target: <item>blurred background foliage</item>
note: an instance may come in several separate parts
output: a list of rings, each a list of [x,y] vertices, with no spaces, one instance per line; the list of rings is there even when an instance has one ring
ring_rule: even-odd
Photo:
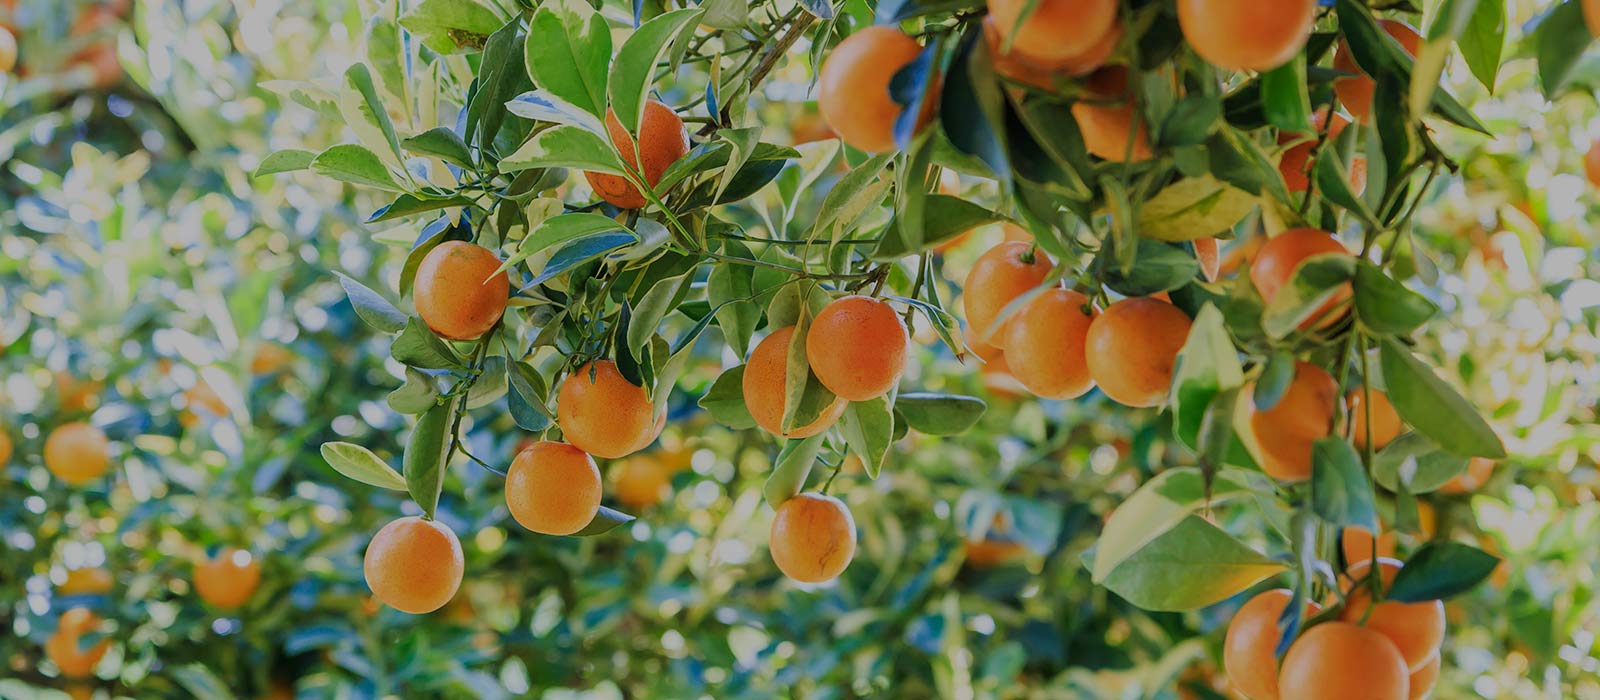
[[[759,490],[774,453],[769,442],[718,427],[693,405],[729,358],[704,356],[682,381],[660,449],[603,466],[612,497],[644,515],[622,534],[601,538],[550,538],[510,529],[495,476],[470,464],[454,464],[439,516],[463,537],[469,574],[460,596],[442,612],[420,618],[381,608],[368,597],[358,563],[370,533],[411,502],[337,478],[314,449],[325,440],[357,441],[381,455],[398,455],[403,424],[382,402],[403,373],[354,315],[332,270],[391,287],[415,231],[360,223],[380,204],[312,175],[250,179],[262,156],[284,146],[341,142],[343,127],[294,102],[275,81],[319,81],[360,58],[374,2],[351,0],[7,0],[0,7],[18,37],[22,64],[0,96],[0,429],[12,449],[0,459],[0,698],[413,698],[1223,698],[1219,634],[1239,600],[1187,615],[1144,613],[1092,584],[1080,560],[1110,509],[1150,475],[1190,459],[1164,442],[1163,415],[1119,408],[1100,396],[1066,404],[1021,397],[1003,373],[959,364],[920,328],[914,382],[988,396],[992,408],[980,426],[960,438],[906,437],[876,482],[849,464],[840,478],[861,534],[856,562],[837,583],[814,589],[782,579],[764,549],[768,518]],[[1597,424],[1600,241],[1581,155],[1600,132],[1592,89],[1549,103],[1538,93],[1530,48],[1517,30],[1494,96],[1452,64],[1452,88],[1491,128],[1492,140],[1449,129],[1441,144],[1465,169],[1441,184],[1418,220],[1442,258],[1416,261],[1417,283],[1448,311],[1427,340],[1449,375],[1492,419],[1513,456],[1469,482],[1423,497],[1417,534],[1400,535],[1402,552],[1431,537],[1467,540],[1507,558],[1491,583],[1454,603],[1439,698],[1600,698]],[[115,477],[78,490],[55,484],[40,459],[46,433],[73,420],[91,420],[111,437]],[[219,610],[194,594],[194,564],[225,547],[244,548],[261,565],[263,582],[241,609]],[[42,651],[65,609],[87,606],[109,622],[84,643],[111,642],[90,680],[67,682]],[[762,110],[800,141],[818,136],[804,61],[790,61],[769,85]],[[506,417],[469,426],[473,453],[506,463],[524,436]],[[1002,231],[984,229],[942,256],[941,272],[953,282]],[[1510,2],[1514,28],[1536,21],[1539,2]],[[1238,514],[1229,531],[1261,531],[1260,515]],[[1249,238],[1224,253],[1247,255]]]

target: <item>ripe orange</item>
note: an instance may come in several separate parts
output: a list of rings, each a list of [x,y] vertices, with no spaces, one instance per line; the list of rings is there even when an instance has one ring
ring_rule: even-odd
[[[1496,464],[1491,460],[1480,457],[1474,457],[1468,463],[1467,470],[1463,473],[1457,475],[1440,487],[1439,492],[1445,494],[1460,494],[1472,492],[1486,484],[1492,476]]]
[[[1305,362],[1297,362],[1293,379],[1279,402],[1269,409],[1263,410],[1257,407],[1253,397],[1254,383],[1247,385],[1240,400],[1240,409],[1248,421],[1240,436],[1265,473],[1281,481],[1300,481],[1311,477],[1312,443],[1330,434],[1339,396],[1336,380],[1323,369]]]
[[[109,592],[114,584],[114,578],[110,572],[102,568],[86,567],[67,571],[64,581],[54,590],[57,596],[97,595]]]
[[[557,421],[567,442],[582,451],[601,458],[612,459],[623,457],[640,449],[651,441],[655,422],[654,407],[644,389],[629,382],[611,360],[597,360],[584,364],[572,372],[562,384],[557,401]]]
[[[0,469],[8,465],[13,454],[14,449],[14,445],[12,440],[8,434],[0,429]]]
[[[965,540],[964,545],[964,563],[975,568],[992,568],[1006,564],[1026,556],[1028,548],[1020,542],[990,538],[979,540]]]
[[[1596,141],[1585,154],[1585,173],[1588,180],[1592,186],[1600,187],[1600,141]],[[1595,2],[1600,2],[1600,0],[1595,0]]]
[[[652,507],[663,501],[670,491],[671,472],[663,463],[651,455],[635,455],[621,461],[611,469],[617,500],[631,510],[637,511]]]
[[[1592,36],[1600,37],[1600,0],[1582,0],[1581,8],[1588,29]]]
[[[462,241],[447,241],[437,246],[422,259],[414,278],[413,293],[416,310],[427,326],[442,337],[455,340],[472,340],[490,330],[500,320],[509,299],[509,281],[505,272],[496,272],[502,262],[495,253],[486,248]]]
[[[576,447],[565,443],[544,441],[536,443],[516,456],[507,472],[505,484],[505,498],[510,513],[519,524],[530,531],[551,535],[567,535],[580,531],[593,520],[601,504],[602,488],[599,470],[591,457]]]
[[[991,15],[983,21],[984,39],[996,72],[1013,80],[1047,90],[1055,89],[1059,78],[1079,77],[1090,74],[1104,65],[1118,47],[1124,33],[1122,25],[1118,22],[1094,45],[1082,53],[1058,59],[1040,58],[1029,54],[1013,46],[1010,51],[1005,51],[1003,38]]]
[[[1387,601],[1372,604],[1369,582],[1363,581],[1372,567],[1370,561],[1352,562],[1347,572],[1345,582],[1352,587],[1346,594],[1346,606],[1340,616],[1343,621],[1354,623],[1365,619],[1365,626],[1387,637],[1401,653],[1409,673],[1419,670],[1438,652],[1444,637],[1446,622],[1443,602],[1435,600],[1416,603],[1407,603]],[[1383,588],[1387,588],[1404,565],[1393,559],[1379,559]]]
[[[852,514],[842,502],[831,496],[813,493],[804,493],[789,499],[779,506],[770,531],[769,546],[772,557],[779,569],[790,578],[803,583],[821,583],[837,577],[850,563],[856,549],[856,534]]]
[[[643,175],[645,181],[653,187],[658,184],[668,167],[688,153],[688,145],[682,120],[670,107],[656,100],[648,100],[639,127],[640,140],[637,154],[633,138],[610,109],[607,114],[606,127],[611,141],[626,163]],[[637,209],[648,204],[646,196],[623,176],[585,171],[585,176],[593,190],[604,200],[622,209]]]
[[[1355,74],[1351,77],[1338,78],[1334,83],[1334,91],[1339,100],[1357,121],[1364,123],[1369,121],[1375,87],[1375,81],[1364,73],[1354,59],[1347,43],[1341,39],[1332,67],[1337,70]],[[1399,43],[1409,55],[1415,56],[1421,47],[1422,38],[1415,29],[1403,22],[1390,19],[1379,19],[1379,26]]]
[[[1370,410],[1373,423],[1372,440],[1374,449],[1381,449],[1385,447],[1401,433],[1402,425],[1400,417],[1385,393],[1372,388],[1370,395],[1372,400]],[[1367,419],[1368,409],[1365,404],[1368,391],[1358,387],[1349,394],[1347,399],[1350,409],[1352,438],[1357,447],[1365,447],[1368,440]]]
[[[1118,2],[1114,0],[1031,0],[988,0],[989,12],[1001,37],[1009,42],[1007,48],[1044,60],[1059,60],[1081,55],[1093,49],[1112,29],[1117,20]],[[1024,11],[1031,3],[1033,8],[1024,19]]]
[[[817,104],[828,126],[848,145],[867,152],[886,152],[894,149],[894,125],[905,107],[890,94],[890,83],[896,72],[917,58],[923,48],[914,40],[894,27],[875,25],[858,30],[839,43],[828,56],[817,76]],[[931,115],[934,100],[928,99],[923,114],[919,115],[917,129],[921,129]]]
[[[1328,122],[1327,110],[1318,110],[1313,114],[1312,133],[1280,133],[1278,140],[1279,145],[1299,142],[1284,151],[1279,161],[1279,169],[1289,192],[1305,192],[1309,187],[1311,173],[1315,163],[1311,153],[1317,144],[1315,139],[1323,132],[1323,125]],[[1348,164],[1347,173],[1352,191],[1358,194],[1364,191],[1366,183],[1366,159],[1358,155]],[[1336,138],[1351,124],[1342,114],[1334,113],[1326,135],[1327,143]]]
[[[1006,327],[1007,363],[1013,375],[1033,394],[1047,399],[1067,399],[1082,396],[1093,387],[1085,356],[1086,337],[1096,315],[1087,296],[1074,291],[1054,289],[1029,301]]]
[[[1274,589],[1256,595],[1242,606],[1229,623],[1224,642],[1224,668],[1231,683],[1238,691],[1251,700],[1279,700],[1277,646],[1282,635],[1278,621],[1294,596],[1289,589]],[[1320,610],[1320,606],[1307,600],[1302,622]]]
[[[1177,356],[1187,339],[1192,320],[1170,303],[1147,297],[1124,299],[1113,304],[1093,321],[1086,336],[1086,359],[1090,376],[1105,394],[1114,401],[1130,407],[1148,407],[1160,405],[1165,401],[1170,387]]]
[[[966,317],[972,332],[976,338],[1001,349],[1005,348],[1006,324],[995,327],[995,323],[1006,306],[1018,297],[1041,285],[1055,267],[1046,254],[1026,242],[1008,241],[999,244],[985,252],[973,265],[964,284],[962,299]]]
[[[261,569],[259,561],[248,552],[234,548],[228,548],[219,552],[216,557],[197,562],[194,571],[194,587],[200,598],[214,607],[227,610],[239,608],[248,602],[260,583]]]
[[[1409,676],[1409,700],[1421,700],[1429,695],[1436,685],[1441,669],[1441,658],[1439,654],[1435,654],[1422,668],[1415,671]]]
[[[283,345],[271,342],[265,342],[259,346],[251,358],[250,367],[251,373],[259,375],[273,374],[285,368],[293,359],[293,353]]]
[[[84,412],[92,410],[99,404],[99,394],[103,389],[102,382],[91,380],[81,380],[67,372],[59,371],[52,374],[56,394],[61,410],[68,413]]]
[[[401,611],[414,614],[423,614],[439,609],[453,597],[459,588],[464,570],[463,550],[455,534],[441,522],[410,516],[397,519],[384,526],[373,538],[364,556],[364,575],[371,591],[378,600]]]
[[[1334,621],[1315,625],[1292,644],[1284,658],[1279,676],[1279,692],[1282,698],[1296,700],[1408,700],[1410,672],[1395,645],[1382,635],[1354,624]]]
[[[1078,126],[1088,152],[1105,160],[1116,162],[1136,162],[1150,159],[1152,155],[1147,128],[1129,90],[1126,67],[1114,66],[1096,71],[1085,81],[1085,97],[1072,105],[1071,112]]]
[[[1317,0],[1278,0],[1268,3],[1251,0],[1178,0],[1178,17],[1184,37],[1200,56],[1214,65],[1231,70],[1266,72],[1285,64],[1303,49],[1315,24]]]
[[[87,608],[73,608],[62,613],[58,621],[56,631],[45,641],[45,655],[59,668],[62,675],[68,678],[81,678],[90,676],[94,668],[110,648],[110,639],[104,639],[84,649],[80,644],[81,638],[97,629],[103,620]]]
[[[1208,282],[1215,282],[1221,273],[1221,263],[1219,247],[1219,241],[1215,238],[1199,238],[1192,242],[1195,250],[1196,257],[1200,264],[1203,279]]]
[[[790,326],[773,331],[751,351],[742,380],[743,394],[749,411],[760,427],[772,434],[788,438],[802,438],[817,435],[832,426],[844,412],[848,402],[838,398],[819,415],[810,425],[796,427],[787,433],[782,432],[782,422],[785,409],[788,348],[793,336],[795,326]]]
[[[1294,273],[1302,262],[1315,255],[1336,253],[1349,255],[1348,250],[1331,234],[1320,230],[1303,228],[1287,230],[1268,240],[1257,253],[1250,267],[1250,279],[1267,304],[1291,281]],[[1353,288],[1346,282],[1329,300],[1300,326],[1302,330],[1314,327],[1323,328],[1338,322],[1342,315],[1330,313],[1353,296]]]
[[[1393,558],[1397,550],[1398,535],[1394,532],[1384,532],[1375,538],[1371,531],[1359,526],[1344,527],[1341,536],[1341,548],[1347,567],[1357,562],[1369,562],[1376,556],[1380,558]]]
[[[15,35],[7,27],[0,27],[0,73],[10,73],[15,69],[18,55],[18,47]]]
[[[108,471],[110,463],[109,444],[106,435],[97,427],[84,421],[62,424],[48,435],[44,449],[44,459],[47,469],[57,478],[69,485],[78,486],[98,479]]]
[[[909,333],[901,318],[888,303],[862,295],[851,295],[832,301],[813,319],[806,336],[807,357],[812,371],[820,382],[839,397],[849,401],[864,401],[884,395],[894,388],[904,371]]]

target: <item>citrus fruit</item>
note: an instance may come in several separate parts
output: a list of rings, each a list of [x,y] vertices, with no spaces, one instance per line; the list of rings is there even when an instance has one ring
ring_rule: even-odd
[[[364,556],[364,576],[372,593],[379,601],[403,612],[421,614],[439,609],[453,597],[460,586],[464,569],[463,550],[455,534],[441,522],[410,516],[397,519],[384,526],[373,538]]]
[[[1375,389],[1367,390],[1357,386],[1347,397],[1350,413],[1352,438],[1355,445],[1364,449],[1368,441],[1367,419],[1370,411],[1373,428],[1371,436],[1373,450],[1380,450],[1386,446],[1401,433],[1402,425],[1400,417],[1385,393]],[[1371,404],[1369,409],[1366,402],[1370,394]]]
[[[55,591],[58,596],[96,595],[107,593],[112,589],[114,582],[112,574],[104,568],[90,567],[67,570],[65,578]]]
[[[781,429],[785,411],[788,351],[796,327],[789,326],[773,331],[753,349],[747,362],[742,380],[743,395],[749,412],[761,428],[772,434],[787,438],[802,438],[817,435],[832,426],[844,412],[848,402],[836,397],[810,424],[795,427],[786,432]]]
[[[988,9],[1000,36],[1005,41],[1004,48],[1044,60],[1060,60],[1084,54],[1094,48],[1112,29],[1117,20],[1119,3],[1115,0],[1008,0],[988,0]]]
[[[1004,77],[1045,90],[1055,90],[1059,79],[1085,76],[1102,67],[1115,52],[1125,32],[1119,21],[1094,45],[1082,53],[1057,59],[1032,56],[1014,46],[1008,52],[1004,47],[1004,40],[995,24],[995,19],[991,15],[983,21],[984,39],[996,72]]]
[[[480,246],[462,241],[445,241],[426,254],[416,272],[413,284],[413,297],[418,314],[430,329],[442,337],[454,340],[472,340],[490,330],[500,320],[509,298],[509,281],[505,272],[497,271],[502,262],[492,251]]]
[[[18,55],[18,47],[15,35],[8,28],[0,27],[0,73],[10,73],[15,69]]]
[[[0,469],[8,465],[13,454],[14,446],[9,434],[0,429]]]
[[[639,450],[650,442],[655,422],[654,407],[644,389],[629,382],[611,360],[596,360],[584,364],[571,372],[562,384],[557,399],[557,422],[567,442],[583,452],[606,459],[620,458]]]
[[[975,262],[966,279],[962,295],[963,308],[974,337],[1003,350],[1005,341],[1005,324],[996,325],[996,321],[1006,306],[1020,296],[1041,285],[1055,267],[1048,257],[1029,243],[1017,241],[1007,241],[997,245],[987,251]]]
[[[1085,358],[1086,337],[1095,317],[1090,298],[1076,291],[1053,289],[1030,300],[1006,326],[1006,359],[1012,375],[1036,396],[1049,399],[1074,399],[1088,392],[1093,386]]]
[[[1303,49],[1312,31],[1316,18],[1317,0],[1275,0],[1266,4],[1255,0],[1178,0],[1177,7],[1180,26],[1184,36],[1196,53],[1214,65],[1231,70],[1266,72],[1285,64]]]
[[[1324,131],[1324,125],[1328,124],[1323,148],[1327,148],[1350,124],[1347,118],[1337,113],[1332,114],[1330,125],[1327,110],[1319,110],[1314,113],[1311,133],[1280,133],[1278,140],[1279,145],[1294,143],[1282,153],[1279,162],[1279,169],[1289,192],[1303,192],[1309,189],[1315,163],[1312,152],[1318,145],[1318,139]],[[1357,194],[1364,192],[1366,182],[1366,158],[1355,155],[1347,165],[1347,173],[1351,191]]]
[[[1357,562],[1370,562],[1374,557],[1385,558],[1393,557],[1397,550],[1398,535],[1393,532],[1385,532],[1375,538],[1370,530],[1357,526],[1344,527],[1341,536],[1341,548],[1347,567]]]
[[[1225,636],[1223,651],[1224,668],[1233,686],[1250,700],[1279,700],[1278,685],[1278,661],[1276,650],[1282,636],[1279,621],[1294,595],[1287,589],[1274,589],[1257,594],[1239,608],[1230,622]],[[1321,609],[1314,602],[1306,601],[1302,623]]]
[[[593,520],[601,504],[602,488],[599,470],[590,455],[570,444],[542,440],[520,452],[514,459],[506,474],[505,496],[508,509],[515,520],[527,530],[548,535],[567,535],[580,531]]]
[[[1495,464],[1492,460],[1480,457],[1474,457],[1468,463],[1466,471],[1457,475],[1440,487],[1439,492],[1445,494],[1460,494],[1472,492],[1486,484],[1492,476]]]
[[[1600,37],[1600,0],[1582,0],[1581,9],[1588,29],[1591,35]]]
[[[1429,695],[1436,685],[1441,669],[1441,659],[1439,654],[1435,654],[1423,667],[1413,672],[1408,679],[1410,700],[1421,700]]]
[[[248,552],[234,548],[228,548],[221,551],[214,557],[196,563],[194,573],[194,587],[200,598],[212,606],[223,609],[236,609],[248,602],[261,581],[261,569],[259,561]]]
[[[837,577],[850,563],[856,548],[855,524],[848,508],[835,497],[814,493],[803,493],[786,500],[779,506],[770,530],[769,547],[774,563],[789,578],[805,583],[821,583]]]
[[[1364,72],[1355,60],[1348,44],[1341,38],[1333,63],[1334,69],[1356,75],[1337,79],[1334,83],[1335,94],[1351,115],[1359,122],[1365,123],[1370,120],[1374,92],[1376,87],[1375,81]],[[1390,19],[1379,19],[1378,24],[1388,35],[1398,41],[1407,53],[1414,57],[1421,48],[1422,38],[1415,29],[1403,22]]]
[[[98,479],[108,471],[110,463],[109,444],[106,435],[96,426],[83,422],[74,422],[61,425],[51,432],[47,438],[44,449],[44,461],[47,468],[54,476],[69,485],[78,486]]]
[[[1313,443],[1330,434],[1339,398],[1337,382],[1323,369],[1305,362],[1296,362],[1294,375],[1289,386],[1277,403],[1266,409],[1258,408],[1254,397],[1255,384],[1247,384],[1240,398],[1239,408],[1245,420],[1239,435],[1265,473],[1281,481],[1301,481],[1311,476]]]
[[[646,183],[653,187],[658,184],[668,168],[689,151],[682,119],[669,107],[657,100],[648,100],[639,124],[639,139],[636,153],[634,140],[612,110],[607,111],[606,128],[611,142],[626,163],[643,176]],[[604,200],[621,209],[638,209],[647,205],[647,197],[623,176],[603,173],[585,172],[585,176],[593,190]]]
[[[1291,645],[1281,664],[1278,688],[1281,697],[1288,700],[1409,700],[1409,672],[1396,646],[1382,635],[1369,629],[1345,622],[1333,621],[1313,626]]]
[[[1251,264],[1250,278],[1266,303],[1270,304],[1283,288],[1290,284],[1296,270],[1306,259],[1323,254],[1350,254],[1332,234],[1319,230],[1302,228],[1287,230],[1269,239],[1257,253]],[[1339,305],[1351,299],[1353,292],[1350,283],[1344,283],[1332,297],[1300,324],[1302,330],[1314,327],[1326,327],[1339,321],[1343,314],[1332,313]]]
[[[1600,187],[1600,141],[1596,141],[1585,154],[1585,172],[1587,179],[1592,186]]]
[[[1192,323],[1188,316],[1170,303],[1147,297],[1138,297],[1117,301],[1092,321],[1086,337],[1085,356],[1090,376],[1107,396],[1118,403],[1132,407],[1150,407],[1162,404],[1168,394],[1178,354],[1186,341]]]
[[[1353,623],[1363,621],[1366,627],[1379,633],[1391,640],[1402,656],[1409,673],[1421,669],[1438,650],[1443,641],[1446,625],[1443,602],[1437,600],[1412,603],[1385,601],[1372,605],[1370,581],[1365,581],[1371,568],[1371,561],[1364,560],[1350,563],[1345,580],[1350,589],[1346,595],[1346,605],[1341,615],[1342,620]],[[1404,565],[1393,559],[1378,559],[1383,586],[1386,590]]]
[[[664,500],[670,491],[671,474],[667,467],[652,455],[635,455],[621,461],[611,469],[617,500],[625,506],[636,511],[655,506]]]
[[[105,656],[110,646],[110,639],[103,639],[87,647],[79,643],[82,637],[95,631],[102,622],[100,617],[88,609],[79,607],[67,610],[58,618],[56,631],[46,640],[45,647],[46,656],[59,668],[62,675],[69,678],[81,678],[90,676],[95,665]]]
[[[1085,95],[1071,106],[1071,110],[1088,152],[1103,159],[1115,162],[1134,162],[1147,160],[1152,157],[1147,128],[1130,91],[1126,68],[1119,66],[1098,69],[1085,81]]]
[[[890,93],[890,83],[898,71],[915,60],[923,49],[917,42],[896,28],[874,24],[856,31],[839,43],[827,57],[817,76],[817,103],[825,121],[844,143],[866,152],[885,152],[895,149],[894,126],[906,107]],[[918,117],[918,130],[929,119],[934,100],[926,99],[924,113]]]
[[[887,302],[860,295],[850,295],[831,301],[811,322],[806,336],[807,358],[813,373],[822,384],[839,397],[849,401],[864,401],[885,395],[895,386],[904,370],[908,343],[908,332],[902,319]]]

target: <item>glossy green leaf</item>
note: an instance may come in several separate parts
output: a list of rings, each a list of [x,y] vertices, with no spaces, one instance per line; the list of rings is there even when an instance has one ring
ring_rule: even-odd
[[[321,445],[320,452],[325,461],[343,476],[369,485],[392,490],[403,491],[407,489],[407,482],[399,473],[365,447],[347,442],[328,442]]]
[[[1471,404],[1435,374],[1435,372],[1394,339],[1385,339],[1380,343],[1383,375],[1388,387],[1388,396],[1402,418],[1419,432],[1454,454],[1470,457],[1503,458],[1506,453],[1501,439]]]

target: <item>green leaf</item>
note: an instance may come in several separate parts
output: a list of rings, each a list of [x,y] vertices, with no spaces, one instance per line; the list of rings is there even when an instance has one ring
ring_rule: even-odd
[[[187,691],[189,696],[197,700],[234,700],[236,696],[228,689],[227,685],[210,670],[200,663],[194,663],[172,668],[172,678]]]
[[[1432,302],[1390,277],[1370,262],[1360,261],[1356,268],[1354,284],[1355,297],[1354,302],[1358,318],[1363,326],[1380,335],[1408,335],[1438,314],[1439,308]]]
[[[375,153],[359,144],[340,144],[325,150],[312,161],[311,168],[316,173],[347,183],[399,193],[406,191],[394,178],[391,172]]]
[[[472,206],[474,203],[472,199],[459,195],[442,198],[420,196],[409,194],[402,194],[390,204],[378,210],[368,219],[366,223],[378,223],[437,211],[442,209]]]
[[[1198,177],[1184,178],[1164,188],[1154,196],[1142,203],[1138,210],[1138,233],[1143,236],[1169,242],[1179,242],[1214,236],[1230,230],[1257,207],[1256,196],[1209,175]]]
[[[659,280],[640,298],[632,310],[632,317],[626,338],[629,350],[636,356],[641,356],[645,346],[655,334],[662,321],[674,308],[693,281],[693,269],[680,275]]]
[[[328,464],[343,476],[368,485],[393,490],[404,491],[407,487],[406,480],[395,470],[365,447],[347,442],[328,442],[322,444],[320,450],[321,454]]]
[[[489,36],[502,27],[506,20],[497,12],[479,0],[424,0],[400,18],[400,25],[420,38],[429,49],[442,54],[475,52],[481,49]]]
[[[1263,329],[1273,338],[1284,338],[1291,334],[1303,323],[1317,316],[1324,305],[1345,289],[1355,274],[1356,257],[1345,253],[1326,253],[1308,257],[1296,268],[1290,280],[1266,306],[1262,320]]]
[[[699,9],[678,9],[661,14],[644,23],[626,40],[613,61],[609,78],[608,93],[611,106],[620,124],[631,134],[638,132],[648,94],[654,81],[657,66],[668,61],[668,54],[675,49],[681,51],[685,49],[675,40],[685,30],[691,28],[704,12]]]
[[[1259,553],[1199,516],[1190,514],[1170,529],[1163,531],[1111,568],[1107,575],[1095,577],[1095,581],[1142,609],[1154,611],[1188,611],[1211,605],[1238,594],[1264,579],[1287,569],[1284,564]]]
[[[544,380],[531,365],[525,362],[511,362],[508,367],[508,407],[515,423],[524,430],[536,433],[541,432],[549,428],[554,421],[546,404],[548,392]]]
[[[501,271],[507,270],[546,250],[581,239],[601,234],[630,233],[624,225],[604,215],[585,212],[577,212],[549,218],[538,224],[520,244],[516,252],[501,265]]]
[[[698,401],[698,405],[707,410],[717,422],[731,429],[742,430],[755,427],[757,423],[751,415],[744,399],[742,382],[745,366],[741,364],[724,371],[715,381],[704,396]]]
[[[1292,61],[1261,75],[1261,95],[1263,110],[1268,122],[1281,130],[1291,133],[1304,133],[1311,123],[1311,110],[1309,92],[1306,81],[1306,56],[1302,53],[1297,53]]]
[[[612,55],[612,42],[610,30],[604,18],[587,3],[580,0],[556,0],[541,4],[530,21],[525,55],[527,70],[539,87],[601,119],[605,118],[606,108],[607,73]]]
[[[859,402],[852,402],[848,405],[839,422],[840,429],[851,451],[859,456],[869,477],[876,480],[892,442],[893,430],[893,414],[886,396]]]
[[[762,315],[761,309],[753,300],[753,268],[745,265],[725,264],[714,266],[709,274],[706,285],[708,301],[715,311],[714,316],[725,340],[737,357],[745,357],[749,351],[750,340],[753,335]],[[730,241],[724,246],[731,256],[748,258],[752,257],[747,247],[736,241]]]
[[[484,47],[462,130],[465,139],[478,147],[490,158],[499,157],[525,139],[532,125],[519,120],[512,122],[505,141],[498,140],[509,113],[505,104],[516,96],[532,89],[533,85],[524,66],[525,37],[520,20],[514,18],[489,37]]]
[[[341,284],[358,316],[370,326],[385,333],[398,333],[407,325],[407,316],[381,295],[349,276],[339,272],[335,272]]]
[[[398,413],[417,415],[425,412],[436,404],[440,395],[432,377],[412,367],[405,367],[406,380],[402,385],[387,396],[387,404]]]
[[[339,96],[340,109],[348,126],[357,136],[359,141],[376,154],[379,159],[394,172],[404,172],[404,159],[397,134],[386,107],[378,93],[369,68],[364,63],[355,63],[346,70],[344,77],[344,87]]]
[[[1386,592],[1386,600],[1405,603],[1415,603],[1449,599],[1469,591],[1491,575],[1500,562],[1499,558],[1466,544],[1445,540],[1434,540],[1422,546],[1403,566]]]
[[[629,515],[605,506],[601,506],[589,524],[570,536],[579,537],[588,537],[600,535],[610,532],[621,526],[636,520],[635,516]]]
[[[427,518],[433,518],[446,474],[446,460],[452,445],[453,437],[449,435],[460,399],[453,399],[437,405],[422,415],[414,426],[406,446],[403,459],[403,471],[407,489]]]
[[[1454,454],[1469,457],[1503,458],[1506,454],[1501,440],[1473,406],[1395,339],[1386,338],[1381,341],[1381,360],[1383,375],[1388,387],[1388,396],[1402,419],[1418,431]]]
[[[893,220],[871,255],[874,260],[887,261],[900,259],[908,255],[926,250],[953,239],[975,228],[1005,220],[1001,215],[982,206],[958,197],[940,194],[929,194],[924,202],[923,221],[924,227],[920,236],[921,246],[914,250],[906,246],[904,236],[896,229],[900,224],[899,219]]]
[[[975,425],[987,411],[987,404],[977,397],[932,393],[911,393],[898,395],[893,408],[905,421],[908,426],[925,434],[945,436],[960,434]]]
[[[1213,305],[1207,303],[1196,317],[1174,367],[1171,394],[1174,433],[1182,443],[1197,451],[1200,450],[1201,426],[1208,407],[1220,392],[1240,388],[1244,382],[1243,370],[1238,354],[1226,329],[1222,313]]]
[[[295,171],[310,169],[317,155],[309,151],[295,149],[285,149],[269,154],[252,174],[253,177],[260,177]]]
[[[838,398],[820,382],[810,370],[810,365],[806,355],[806,338],[812,313],[808,311],[801,314],[796,324],[787,349],[786,357],[785,408],[780,427],[786,432],[813,424]]]
[[[1173,148],[1204,143],[1215,129],[1221,116],[1221,103],[1213,97],[1200,94],[1194,94],[1184,98],[1177,103],[1160,126],[1158,134],[1158,143],[1167,148]]]
[[[1251,476],[1240,472],[1222,471],[1208,486],[1204,472],[1192,467],[1178,467],[1163,471],[1146,482],[1112,512],[1102,531],[1088,567],[1096,580],[1106,577],[1122,562],[1167,530],[1178,525],[1190,515],[1205,507],[1221,505],[1236,499],[1247,497],[1252,493]]]
[[[1467,469],[1470,458],[1452,454],[1418,433],[1408,432],[1399,436],[1375,455],[1373,467],[1373,479],[1384,488],[1395,492],[1428,493],[1436,490]]]
[[[462,369],[466,367],[451,347],[431,330],[418,318],[414,316],[409,318],[401,333],[391,344],[391,354],[395,360],[405,365],[422,369]]]
[[[1482,85],[1492,94],[1495,90],[1497,74],[1503,54],[1507,24],[1505,0],[1478,0],[1466,27],[1461,32],[1457,44],[1469,68]]]
[[[1272,354],[1265,365],[1262,372],[1255,385],[1252,398],[1257,411],[1267,411],[1275,407],[1287,392],[1291,385],[1296,372],[1296,359],[1292,354],[1280,351]]]
[[[1535,31],[1540,84],[1547,98],[1554,99],[1566,86],[1571,73],[1594,38],[1589,32],[1583,13],[1582,4],[1577,0],[1568,0],[1546,15]]]
[[[762,131],[761,126],[753,127],[722,129],[717,132],[717,137],[730,144],[731,150],[727,162],[718,179],[714,198],[719,201],[757,148]]]
[[[848,172],[830,189],[824,199],[808,238],[812,239],[827,238],[834,241],[845,230],[849,229],[870,209],[879,205],[888,193],[890,182],[879,179],[883,171],[893,159],[894,153],[877,154]]]
[[[438,127],[406,139],[400,143],[408,152],[435,157],[464,169],[471,169],[473,165],[471,153],[466,143],[453,130],[443,127]]]
[[[516,151],[502,160],[499,166],[503,172],[513,172],[533,168],[572,168],[590,172],[620,175],[623,171],[623,166],[611,144],[596,134],[580,127],[563,125],[544,130],[536,134]]]
[[[508,390],[508,359],[504,356],[496,355],[485,358],[480,368],[480,375],[477,381],[468,388],[465,405],[468,410],[475,410],[489,405],[507,394]]]
[[[768,504],[775,509],[802,491],[825,440],[825,433],[802,439],[790,439],[786,441],[775,463],[773,470],[763,487],[763,495]]]
[[[1344,155],[1330,142],[1322,148],[1312,164],[1311,176],[1315,178],[1317,190],[1328,200],[1352,213],[1368,226],[1378,228],[1376,218],[1359,193],[1352,190],[1350,176],[1344,162]]]
[[[1179,245],[1143,238],[1136,240],[1136,264],[1125,272],[1115,259],[1118,250],[1107,250],[1095,258],[1095,269],[1107,287],[1127,297],[1146,296],[1175,290],[1187,285],[1198,277],[1201,269],[1198,259],[1187,250]]]
[[[1312,468],[1311,491],[1313,511],[1324,521],[1336,527],[1359,526],[1376,533],[1378,527],[1374,493],[1358,454],[1350,443],[1339,437],[1327,437],[1317,440],[1312,447]]]

